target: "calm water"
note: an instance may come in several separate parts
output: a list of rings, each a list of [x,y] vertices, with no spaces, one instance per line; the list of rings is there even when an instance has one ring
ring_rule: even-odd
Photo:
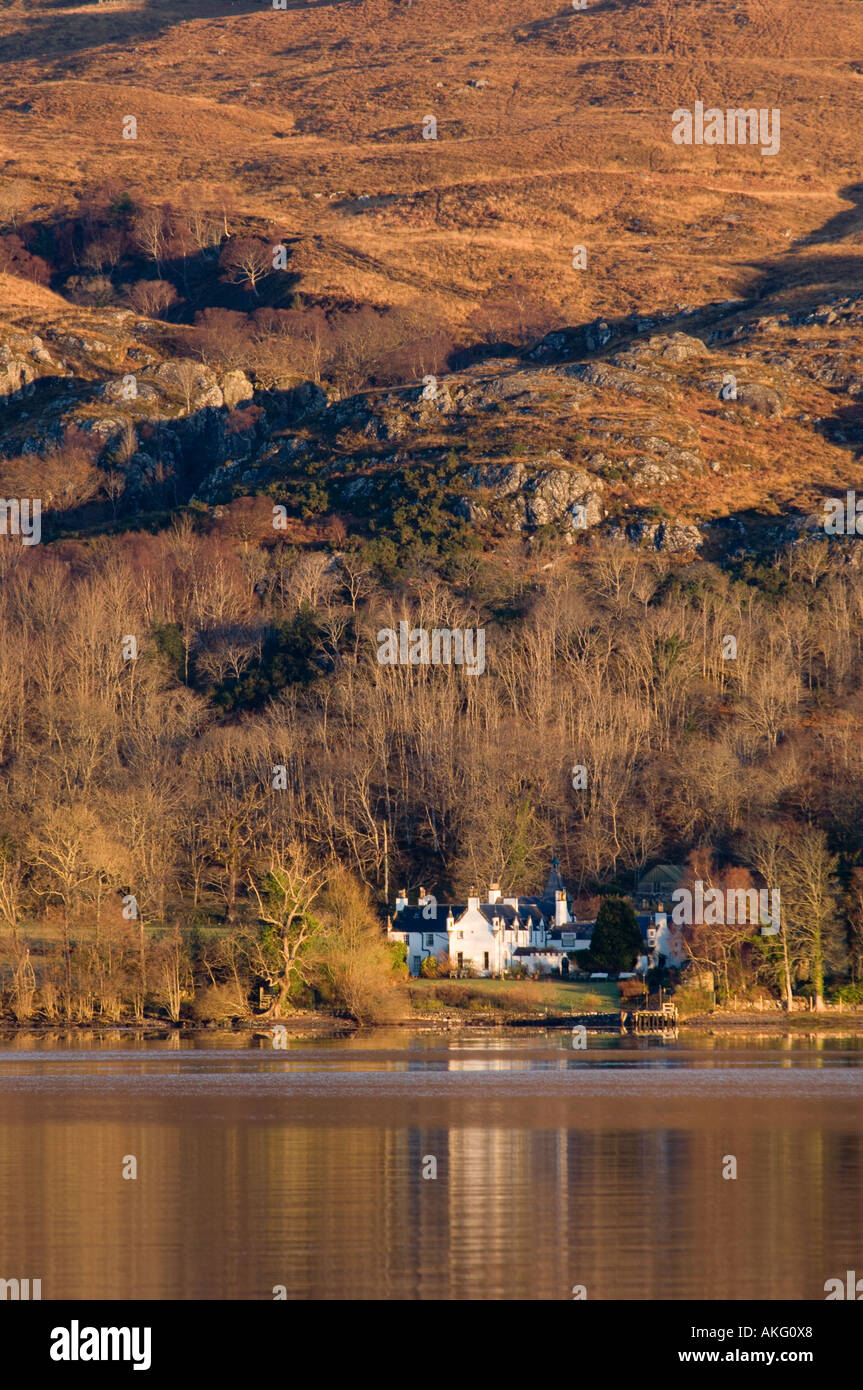
[[[589,1299],[824,1299],[824,1280],[863,1267],[863,1039],[592,1040],[588,1052],[573,1051],[569,1035],[433,1037],[386,1029],[346,1040],[301,1042],[279,1052],[248,1038],[225,1036],[48,1040],[21,1035],[0,1040],[0,1277],[42,1278],[43,1298],[268,1299],[283,1284],[289,1298],[571,1298],[573,1285],[585,1285]],[[721,1176],[726,1155],[737,1158],[737,1180]],[[123,1180],[124,1160],[137,1158],[137,1180]]]

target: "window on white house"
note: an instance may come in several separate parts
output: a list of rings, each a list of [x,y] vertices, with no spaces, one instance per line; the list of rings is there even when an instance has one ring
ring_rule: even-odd
[[[462,940],[464,939],[464,935],[463,931],[459,931],[457,934],[457,938],[458,940]]]
[[[434,943],[434,937],[432,933],[427,933],[425,936],[425,944],[426,948],[431,948]]]

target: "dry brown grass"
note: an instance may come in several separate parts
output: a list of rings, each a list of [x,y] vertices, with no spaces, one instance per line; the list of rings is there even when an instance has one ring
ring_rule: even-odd
[[[64,299],[47,288],[28,280],[24,280],[8,274],[0,274],[0,313],[16,315],[38,315],[54,312],[68,312],[69,306]]]
[[[51,0],[13,0],[0,13],[0,51],[6,82],[0,125],[3,177],[22,181],[32,204],[71,206],[84,185],[116,176],[143,200],[198,201],[236,227],[249,219],[289,235],[301,293],[337,302],[412,306],[468,338],[476,311],[515,280],[564,323],[745,296],[753,313],[811,304],[830,291],[863,292],[863,214],[856,185],[863,76],[863,9],[857,0],[827,0],[802,12],[798,0],[671,0],[600,0],[578,13],[561,0],[413,3],[373,0],[296,1],[284,13],[259,0],[125,0],[62,7]],[[849,455],[795,422],[796,413],[833,414],[827,391],[813,382],[794,387],[785,420],[750,430],[726,422],[706,402],[681,396],[680,410],[698,429],[703,455],[724,465],[694,496],[690,479],[664,489],[660,501],[669,513],[715,515],[744,506],[803,501],[849,474]],[[772,160],[753,148],[676,147],[671,143],[671,112],[700,98],[707,104],[781,107],[782,149]],[[55,295],[2,276],[0,311],[37,320],[64,307]],[[421,139],[422,120],[430,112],[440,123],[437,142]],[[136,142],[121,139],[122,118],[132,113],[139,123]],[[571,269],[571,248],[588,246],[588,271]]]
[[[863,15],[854,0],[828,0],[802,15],[797,0],[745,0],[731,13],[723,0],[598,4],[579,14],[552,0],[526,0],[515,14],[509,2],[392,5],[389,0],[296,5],[279,13],[254,0],[194,0],[62,7],[18,0],[0,15],[0,45],[8,87],[0,139],[19,176],[39,182],[42,196],[70,197],[82,179],[119,174],[134,188],[175,201],[189,188],[213,199],[227,185],[239,211],[289,227],[302,238],[295,259],[308,291],[396,304],[422,298],[457,324],[487,292],[514,273],[553,295],[570,319],[746,293],[770,265],[807,283],[830,278],[831,245],[799,250],[788,260],[789,245],[851,205],[841,190],[854,180],[863,83],[848,55],[861,50]],[[698,100],[782,107],[781,155],[766,160],[754,149],[674,147],[670,140],[670,112]],[[589,245],[589,270],[580,275],[570,269],[570,246],[577,241]],[[437,142],[421,140],[421,121],[430,112],[440,122]],[[138,142],[120,139],[121,116],[138,117]],[[720,219],[733,206],[743,221],[731,228]]]

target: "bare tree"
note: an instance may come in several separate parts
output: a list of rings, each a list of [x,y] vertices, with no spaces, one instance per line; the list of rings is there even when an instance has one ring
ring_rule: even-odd
[[[163,280],[141,280],[131,287],[128,293],[129,299],[135,309],[144,314],[157,317],[167,308],[177,301],[178,295],[173,285]]]
[[[220,258],[220,267],[228,273],[234,284],[247,284],[257,298],[257,284],[269,275],[273,268],[272,259],[272,249],[266,244],[254,238],[233,238],[224,246]]]
[[[250,872],[248,881],[257,901],[260,921],[265,930],[248,939],[246,950],[250,968],[278,992],[267,1013],[281,1018],[287,1009],[289,996],[296,980],[308,978],[307,950],[321,928],[312,911],[328,875],[327,866],[314,864],[305,848],[297,842],[290,842],[280,847],[274,847],[256,874]]]
[[[201,368],[193,361],[189,359],[181,359],[174,363],[174,374],[183,396],[187,414],[191,412],[192,403],[201,388]]]
[[[166,240],[164,222],[164,215],[161,209],[151,208],[141,213],[134,221],[133,240],[140,250],[156,263],[157,270],[161,275],[161,263],[164,253]]]

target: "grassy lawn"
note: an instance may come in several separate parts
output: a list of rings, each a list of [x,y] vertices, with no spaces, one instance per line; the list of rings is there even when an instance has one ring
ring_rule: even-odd
[[[404,987],[413,1009],[420,1013],[459,1008],[475,1012],[497,1010],[521,1014],[613,1012],[619,1008],[618,983],[601,981],[585,983],[558,980],[538,981],[511,981],[492,979],[469,980],[413,980]]]

